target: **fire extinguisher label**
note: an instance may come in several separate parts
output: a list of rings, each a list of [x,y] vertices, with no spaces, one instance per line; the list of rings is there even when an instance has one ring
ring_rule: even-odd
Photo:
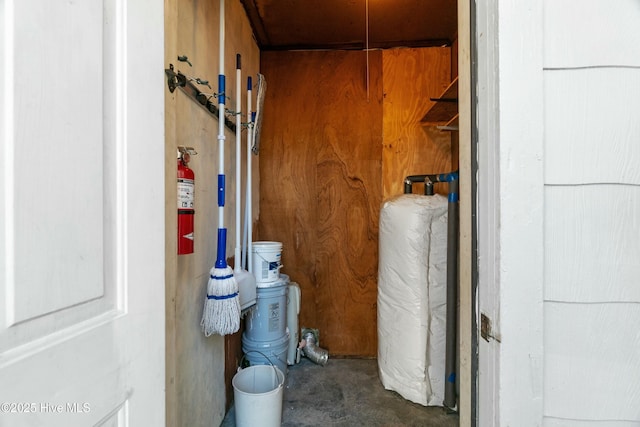
[[[194,180],[190,179],[183,179],[181,178],[177,180],[177,209],[194,209]]]

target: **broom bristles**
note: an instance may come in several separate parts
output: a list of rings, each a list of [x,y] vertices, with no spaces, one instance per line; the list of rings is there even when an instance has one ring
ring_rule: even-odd
[[[267,87],[266,80],[263,74],[258,73],[258,80],[257,103],[255,120],[254,127],[254,139],[253,141],[252,152],[257,155],[259,152],[260,142],[261,128],[265,95]]]
[[[214,334],[225,335],[232,334],[238,331],[240,326],[240,306],[238,294],[238,286],[233,274],[233,270],[228,266],[225,268],[212,268],[210,271],[210,277],[208,282],[201,325],[203,333],[208,337]]]

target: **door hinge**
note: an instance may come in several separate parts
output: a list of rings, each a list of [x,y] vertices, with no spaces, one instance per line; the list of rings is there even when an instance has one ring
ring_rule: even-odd
[[[494,335],[492,329],[491,320],[488,316],[481,312],[481,337],[489,342],[491,338],[500,343],[501,341],[499,336]]]

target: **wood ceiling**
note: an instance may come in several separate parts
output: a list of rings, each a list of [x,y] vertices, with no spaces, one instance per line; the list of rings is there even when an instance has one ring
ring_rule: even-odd
[[[457,26],[457,0],[241,0],[249,17],[260,50],[363,49],[367,47],[367,20],[368,22],[368,48],[414,47],[449,45],[456,36]]]

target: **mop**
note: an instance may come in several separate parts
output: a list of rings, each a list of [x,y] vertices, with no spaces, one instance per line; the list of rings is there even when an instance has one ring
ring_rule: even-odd
[[[241,251],[241,148],[241,128],[242,124],[241,119],[241,55],[237,53],[236,70],[236,153],[236,168],[235,172],[236,180],[236,209],[235,214],[236,228],[235,230],[236,242],[234,264],[234,275],[238,284],[240,305],[242,310],[256,303],[256,281],[254,276],[249,271],[245,270],[242,264]],[[251,109],[250,98],[246,108]]]
[[[262,112],[262,108],[266,91],[266,80],[262,74],[258,74],[257,112],[251,112],[252,98],[252,77],[248,76],[247,109],[251,116],[248,127],[247,146],[247,169],[246,206],[244,230],[244,240],[247,244],[247,248],[243,255],[243,266],[248,264],[248,271],[255,276],[256,272],[253,271],[252,236],[251,214],[252,210],[252,152],[257,155],[259,151],[259,140]]]
[[[240,307],[238,295],[238,285],[233,274],[233,270],[226,264],[226,243],[227,231],[224,227],[224,210],[225,188],[224,161],[224,154],[225,96],[224,53],[225,14],[224,9],[224,0],[220,0],[220,51],[218,85],[218,107],[219,111],[218,124],[219,167],[218,182],[218,224],[217,257],[215,265],[211,268],[201,326],[204,333],[207,337],[213,334],[225,335],[238,332],[240,324]]]

